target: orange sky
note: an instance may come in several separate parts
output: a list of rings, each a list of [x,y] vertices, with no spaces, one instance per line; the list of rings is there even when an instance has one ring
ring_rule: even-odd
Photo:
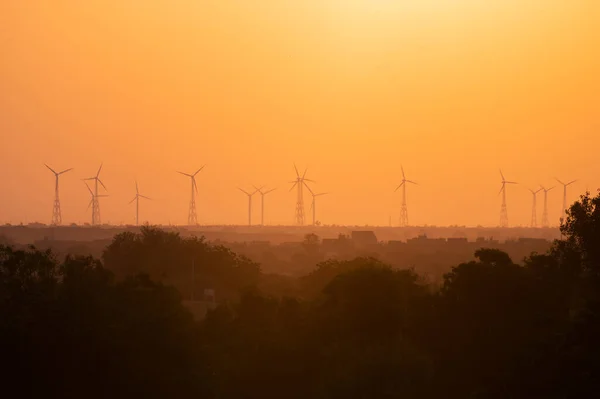
[[[401,196],[393,191],[401,178],[400,165],[421,185],[408,188],[410,224],[498,225],[500,204],[498,168],[521,185],[508,188],[508,207],[511,226],[529,223],[531,196],[525,187],[554,183],[551,178],[580,179],[569,192],[571,200],[587,188],[600,188],[600,165],[597,154],[600,147],[600,2],[593,0],[345,0],[261,1],[135,0],[8,0],[0,2],[0,177],[0,222],[51,221],[54,178],[42,163],[60,169],[75,167],[60,183],[64,223],[88,221],[88,194],[80,179],[93,174],[104,161],[102,177],[111,195],[101,202],[103,222],[132,223],[135,206],[126,204],[135,194],[134,179],[138,179],[142,193],[156,199],[141,206],[141,218],[153,223],[186,223],[190,184],[174,170],[192,171],[207,163],[199,177],[199,223],[245,224],[247,198],[235,188],[262,184],[280,188],[268,197],[266,222],[292,224],[295,196],[286,183],[294,178],[293,162],[309,167],[308,176],[316,181],[315,190],[330,192],[318,201],[318,219],[329,224],[387,224],[390,214],[397,224]],[[550,217],[557,220],[563,195],[558,189],[549,195]],[[260,216],[256,198],[255,221]]]

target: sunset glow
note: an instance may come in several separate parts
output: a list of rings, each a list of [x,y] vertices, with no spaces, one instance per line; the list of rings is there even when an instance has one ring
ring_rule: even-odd
[[[600,2],[548,0],[517,1],[385,0],[275,1],[245,2],[219,1],[8,0],[0,4],[0,128],[3,144],[0,149],[0,223],[50,222],[54,179],[43,163],[59,169],[75,168],[60,181],[64,223],[88,221],[88,193],[81,179],[93,175],[101,163],[109,196],[102,201],[103,220],[112,223],[132,223],[136,178],[143,193],[154,199],[144,203],[144,219],[154,223],[186,223],[190,183],[175,171],[191,172],[207,164],[198,177],[198,221],[202,224],[245,224],[248,199],[236,189],[262,185],[278,189],[268,196],[267,224],[293,224],[295,198],[288,182],[295,178],[294,163],[315,181],[315,190],[330,193],[319,201],[319,219],[326,224],[386,225],[390,216],[397,222],[401,196],[393,191],[401,180],[400,166],[420,185],[408,187],[411,222],[417,225],[498,225],[500,167],[508,179],[520,182],[506,191],[511,225],[528,224],[532,197],[527,188],[556,184],[554,178],[579,181],[570,188],[569,199],[573,202],[582,191],[600,188],[600,167],[596,159],[600,142]],[[558,189],[549,196],[550,218],[557,225],[562,198]]]

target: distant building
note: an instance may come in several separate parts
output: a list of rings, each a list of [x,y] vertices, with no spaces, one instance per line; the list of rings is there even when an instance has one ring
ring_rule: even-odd
[[[452,245],[453,244],[467,244],[468,242],[467,238],[465,237],[450,237],[448,238],[447,239],[447,243]]]
[[[406,243],[400,240],[389,240],[388,243],[389,246],[396,247],[401,247],[405,245],[406,245]]]
[[[351,238],[356,247],[364,247],[376,245],[378,244],[378,241],[374,231],[367,230],[363,231],[351,231]]]

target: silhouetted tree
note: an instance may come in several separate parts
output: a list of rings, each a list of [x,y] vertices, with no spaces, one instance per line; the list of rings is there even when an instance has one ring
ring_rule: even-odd
[[[240,256],[223,246],[210,244],[202,238],[195,237],[184,239],[177,233],[164,231],[154,227],[143,226],[138,234],[127,232],[117,234],[102,256],[106,266],[120,278],[139,273],[146,273],[153,278],[174,286],[184,295],[189,296],[192,290],[201,290],[205,288],[215,289],[219,298],[229,298],[236,297],[240,290],[257,284],[260,273],[260,267],[246,257]],[[192,288],[192,273],[194,269],[195,286]]]
[[[130,277],[119,283],[115,283],[111,273],[104,269],[100,263],[90,257],[68,257],[60,265],[49,251],[42,252],[34,249],[19,251],[0,246],[0,345],[4,364],[3,379],[5,392],[18,392],[25,397],[65,397],[82,398],[132,396],[156,397],[181,396],[185,394],[204,394],[208,389],[205,369],[198,348],[194,345],[196,329],[190,314],[181,306],[179,295],[175,290],[153,282],[146,276]]]

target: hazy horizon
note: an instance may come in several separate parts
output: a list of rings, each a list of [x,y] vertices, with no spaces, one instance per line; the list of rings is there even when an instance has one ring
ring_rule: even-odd
[[[531,194],[526,188],[556,186],[547,199],[551,226],[558,223],[563,191],[554,178],[579,181],[568,188],[569,204],[587,189],[593,192],[600,186],[598,106],[600,102],[600,3],[591,1],[507,1],[431,0],[407,2],[376,0],[303,2],[266,0],[258,4],[224,2],[154,1],[151,6],[139,0],[125,2],[63,0],[54,2],[9,0],[0,4],[0,52],[0,129],[4,144],[0,150],[0,223],[51,222],[54,178],[44,163],[57,170],[75,168],[60,178],[63,224],[89,222],[89,193],[80,179],[93,176],[103,162],[102,178],[111,197],[101,199],[102,223],[135,223],[135,179],[141,192],[154,200],[140,202],[140,222],[185,225],[189,202],[190,181],[175,171],[190,173],[207,164],[197,177],[199,224],[247,224],[247,197],[236,189],[264,185],[277,190],[265,197],[265,224],[293,225],[296,196],[288,182],[295,178],[294,163],[314,181],[314,191],[330,193],[317,199],[317,219],[325,224],[386,226],[399,224],[401,193],[394,191],[402,179],[400,167],[419,185],[407,187],[410,225],[498,226],[500,208],[500,174],[521,184],[507,188],[509,226],[528,226],[531,214]],[[258,195],[253,200],[253,222],[260,222],[260,199]],[[310,197],[305,191],[306,221],[311,222]],[[537,195],[538,225],[542,216],[543,195]]]

